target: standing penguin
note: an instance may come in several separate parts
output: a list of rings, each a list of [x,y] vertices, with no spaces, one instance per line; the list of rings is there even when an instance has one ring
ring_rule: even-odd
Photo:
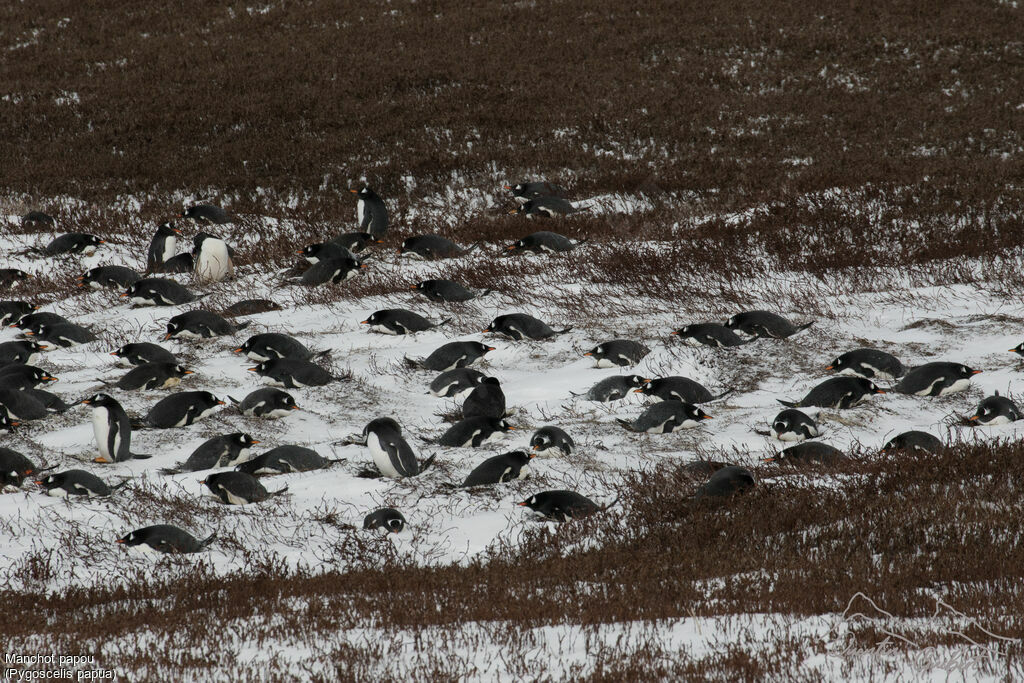
[[[394,478],[410,477],[418,475],[428,468],[436,456],[432,455],[421,464],[417,461],[416,454],[401,433],[401,428],[393,418],[377,418],[366,425],[363,431],[367,446],[379,470],[383,476]]]
[[[177,237],[180,233],[179,229],[175,228],[171,222],[165,222],[159,226],[151,241],[147,257],[147,273],[155,272],[174,256],[177,245]]]
[[[359,230],[366,232],[375,237],[380,237],[386,234],[388,229],[388,213],[384,202],[369,186],[365,186],[359,190],[349,190],[356,195],[358,200],[357,207],[357,219],[359,223]]]
[[[109,395],[101,393],[84,400],[83,403],[92,406],[92,424],[99,454],[93,461],[103,463],[121,462],[137,457],[130,452],[131,430],[131,421],[121,405]]]
[[[201,282],[214,282],[223,280],[233,276],[233,266],[229,246],[221,239],[208,233],[201,232],[194,237],[194,246],[193,255],[195,263],[195,275]]]

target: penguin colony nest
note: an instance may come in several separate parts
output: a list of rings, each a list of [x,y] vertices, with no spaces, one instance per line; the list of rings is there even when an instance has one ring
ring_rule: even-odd
[[[900,347],[901,354],[921,359],[950,350],[955,330],[976,336],[1020,329],[1019,317],[945,320],[942,299],[961,285],[1017,307],[1024,282],[1024,193],[1018,93],[1023,91],[1019,20],[1009,3],[946,3],[926,14],[905,3],[880,3],[868,13],[854,4],[722,3],[681,13],[677,5],[603,7],[597,16],[591,3],[466,8],[427,2],[343,13],[317,2],[231,10],[201,4],[189,9],[189,31],[166,3],[138,2],[130,12],[94,14],[85,3],[41,16],[36,2],[3,8],[6,48],[3,119],[17,121],[0,138],[5,214],[44,208],[60,216],[62,230],[98,233],[118,255],[139,254],[168,208],[202,196],[231,207],[249,239],[236,264],[246,277],[213,291],[203,304],[215,308],[268,291],[256,272],[290,266],[295,248],[351,224],[351,197],[340,190],[366,177],[391,200],[395,239],[438,231],[465,245],[484,239],[492,249],[529,231],[491,188],[520,177],[545,176],[572,187],[577,197],[605,195],[608,208],[560,222],[557,230],[591,244],[556,260],[471,258],[433,264],[430,275],[500,290],[507,310],[535,305],[592,334],[633,337],[768,302],[829,324],[851,318],[835,293],[868,294],[863,320],[890,309],[922,307],[933,320],[908,329],[938,334]],[[751,454],[706,448],[694,435],[613,442],[605,424],[619,409],[574,404],[517,416],[534,422],[575,421],[579,448],[563,469],[511,487],[518,493],[566,485],[621,493],[620,510],[555,529],[533,530],[459,566],[416,539],[400,554],[389,541],[343,529],[366,510],[330,499],[296,516],[280,498],[241,513],[189,497],[149,476],[136,478],[117,500],[94,503],[108,519],[104,533],[61,513],[24,528],[15,517],[0,519],[0,536],[33,549],[8,568],[0,613],[12,648],[103,653],[140,677],[165,680],[190,674],[295,676],[290,659],[240,665],[231,650],[251,634],[311,646],[307,674],[329,671],[341,678],[450,678],[489,670],[470,652],[545,652],[533,662],[507,657],[508,677],[703,678],[804,677],[806,658],[833,648],[832,634],[793,635],[790,621],[754,628],[741,619],[708,624],[733,634],[700,653],[676,646],[651,624],[602,631],[600,624],[695,615],[836,614],[862,589],[895,615],[930,617],[938,594],[1002,636],[1021,639],[1019,443],[968,444],[935,456],[866,457],[823,472],[789,474],[723,507],[683,505],[698,484],[670,456],[682,451],[726,460]],[[741,394],[775,378],[816,372],[834,336],[813,328],[783,352],[750,347],[730,356],[666,346],[648,369],[662,373],[688,362]],[[194,528],[221,528],[217,549],[245,574],[226,577],[203,559],[128,564],[110,535],[127,530],[138,510]],[[274,293],[289,308],[349,309],[368,296],[407,302],[405,270],[381,267],[344,286]],[[111,305],[103,296],[77,296],[74,267],[44,269],[17,294],[97,317]],[[423,379],[398,363],[376,358],[342,398],[369,413],[389,397],[377,380],[414,385]],[[590,624],[580,648],[594,661],[552,674],[553,643],[531,626]],[[203,436],[241,426],[272,440],[288,438],[288,425],[215,416],[197,429]],[[298,551],[318,543],[319,560],[348,571],[304,571],[246,540]],[[98,349],[149,336],[153,327],[110,318],[103,320]],[[445,335],[474,333],[486,309],[472,303],[432,308],[456,319]],[[525,344],[538,375],[578,358],[568,349]],[[900,415],[879,401],[840,418],[864,431]],[[43,432],[87,422],[79,412],[22,433],[16,446],[44,453]],[[960,643],[945,629],[903,624],[904,635],[922,645]],[[886,636],[874,622],[850,627],[848,645],[870,649]],[[486,497],[450,502],[453,515],[481,514],[499,502]],[[12,223],[6,231],[21,248],[53,236]],[[346,629],[369,626],[413,632],[422,642],[386,632],[355,642]],[[644,464],[643,474],[607,472],[609,455]],[[108,582],[41,594],[119,566]],[[1019,648],[990,664],[994,673],[1021,667]],[[420,493],[404,487],[386,502],[415,503]],[[186,365],[201,363],[207,349],[184,346]],[[401,59],[380,60],[381,35]],[[308,390],[308,405],[327,401],[333,392]],[[753,420],[754,414],[729,405],[734,421]],[[454,476],[457,466],[439,461],[438,478]],[[336,375],[348,369],[344,353],[331,358]],[[644,211],[614,211],[620,196]],[[978,629],[969,632],[979,643],[1001,643]],[[84,370],[78,356],[57,374]],[[939,403],[951,419],[961,403]],[[182,653],[205,647],[204,661]],[[779,470],[754,466],[759,478]]]

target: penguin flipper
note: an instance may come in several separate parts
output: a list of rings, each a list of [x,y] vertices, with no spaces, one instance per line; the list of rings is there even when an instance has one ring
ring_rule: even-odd
[[[430,456],[419,465],[419,469],[417,474],[421,474],[425,471],[432,465],[436,458],[436,453]]]
[[[199,541],[199,547],[204,548],[211,544],[217,536],[216,531],[209,536],[205,539]]]
[[[801,407],[800,402],[785,401],[780,399],[776,399],[779,403],[785,406],[793,408]]]
[[[161,475],[172,475],[180,473],[183,471],[179,466],[168,468],[162,468],[158,470]]]
[[[616,418],[616,422],[622,426],[628,431],[633,432],[637,431],[629,421],[620,418]]]

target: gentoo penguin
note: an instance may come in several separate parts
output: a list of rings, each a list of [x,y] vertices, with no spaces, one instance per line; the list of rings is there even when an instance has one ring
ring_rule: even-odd
[[[111,487],[98,477],[84,470],[78,469],[74,469],[50,475],[35,482],[45,487],[48,495],[56,497],[86,496],[93,497],[104,497],[109,495],[115,490],[127,484],[128,479],[113,487]]]
[[[471,365],[478,360],[484,357],[486,353],[495,350],[495,348],[476,341],[455,341],[447,343],[436,349],[427,357],[414,363],[424,368],[442,372]]]
[[[179,363],[177,357],[171,352],[156,344],[144,342],[126,344],[110,354],[118,359],[118,363],[122,365],[142,365],[152,363]]]
[[[697,460],[686,463],[683,467],[684,471],[689,475],[693,477],[700,477],[704,478],[712,476],[716,472],[721,469],[731,466],[730,462],[716,461],[702,458]]]
[[[190,425],[214,412],[218,406],[226,404],[209,391],[187,391],[170,395],[157,402],[148,412],[141,422],[141,426],[163,429]]]
[[[115,542],[129,546],[136,546],[144,544],[157,551],[165,553],[194,553],[200,551],[211,543],[216,537],[215,533],[202,540],[198,540],[188,532],[172,525],[161,524],[141,528],[133,531]]]
[[[584,395],[585,400],[604,402],[608,402],[625,398],[651,380],[636,375],[614,376],[603,379],[590,388]]]
[[[275,388],[269,387],[258,389],[248,394],[241,402],[237,402],[238,408],[242,414],[253,417],[278,418],[286,416],[299,409],[294,399],[290,394]]]
[[[537,216],[549,218],[563,216],[586,210],[576,207],[569,201],[560,197],[548,196],[542,196],[531,199],[508,212],[512,214],[517,214],[531,216]]]
[[[671,333],[673,335],[678,336],[682,339],[692,339],[699,344],[715,347],[730,347],[739,346],[753,341],[757,338],[744,339],[738,335],[730,328],[716,323],[699,323],[687,325]]]
[[[814,438],[820,435],[820,429],[815,420],[800,410],[793,408],[788,408],[779,412],[773,420],[770,434],[780,441],[798,442]]]
[[[862,348],[844,353],[837,357],[826,369],[841,375],[854,375],[872,379],[878,378],[885,379],[895,379],[901,377],[906,373],[907,369],[899,360],[889,353],[869,348]]]
[[[857,377],[844,377],[829,378],[813,388],[799,401],[794,402],[777,399],[779,403],[789,407],[817,407],[833,409],[844,409],[849,408],[859,402],[865,397],[872,394],[884,394],[885,392],[868,379]]]
[[[196,278],[201,282],[216,282],[224,280],[233,275],[233,264],[230,249],[224,240],[205,232],[201,232],[193,238],[194,247],[193,254]]]
[[[32,276],[30,274],[19,269],[9,268],[0,269],[0,290],[7,290],[12,288],[14,284],[21,282]]]
[[[478,245],[473,245],[467,248],[463,248],[456,243],[442,236],[435,234],[426,234],[414,236],[404,240],[398,251],[400,257],[424,260],[435,260],[463,256],[475,250]]]
[[[184,252],[174,256],[155,268],[152,272],[166,274],[183,274],[192,273],[195,269],[195,260],[193,254],[189,252]]]
[[[804,441],[781,451],[777,456],[765,458],[765,462],[800,465],[814,463],[828,465],[836,464],[849,458],[841,450],[824,443],[813,441]]]
[[[313,355],[311,351],[295,338],[281,333],[262,333],[250,337],[239,347],[234,349],[234,353],[242,353],[249,358],[258,362],[262,362],[277,358],[289,358],[299,360],[310,360]]]
[[[57,237],[40,250],[32,250],[38,253],[50,257],[66,254],[81,254],[90,255],[94,253],[100,245],[106,241],[94,235],[81,233],[67,233]]]
[[[650,349],[641,343],[624,339],[615,339],[598,345],[583,354],[585,356],[591,356],[595,361],[595,367],[600,368],[629,366],[638,364],[646,355],[650,353]]]
[[[477,370],[469,368],[457,368],[443,372],[431,382],[428,393],[438,397],[456,397],[471,390],[483,381],[485,375]]]
[[[219,206],[208,204],[199,204],[188,207],[178,216],[181,218],[187,218],[192,219],[200,223],[225,224],[231,223],[232,219],[230,215],[226,210]]]
[[[78,402],[72,404],[68,404],[60,397],[50,392],[40,389],[26,388],[21,390],[22,393],[32,397],[41,403],[45,409],[51,412],[59,413],[64,412],[74,405],[78,405]]]
[[[1016,353],[1019,355],[1024,356],[1024,341],[1022,343],[1013,348],[1008,351]],[[2,322],[2,318],[0,318],[0,322]]]
[[[489,289],[481,291],[470,290],[457,282],[450,280],[431,279],[410,286],[410,289],[418,291],[432,301],[443,303],[452,302],[464,302],[493,292]]]
[[[514,430],[504,419],[500,419],[480,416],[461,420],[450,427],[437,441],[438,445],[457,447],[478,447],[483,443],[499,436],[503,433]]]
[[[669,400],[679,400],[687,403],[698,404],[704,403],[719,399],[729,394],[732,390],[727,390],[721,394],[713,395],[706,387],[691,379],[681,376],[669,376],[667,377],[653,379],[641,386],[637,391],[658,401]]]
[[[172,280],[161,278],[143,278],[129,287],[120,296],[129,299],[130,303],[139,306],[170,306],[194,302],[198,297],[183,286]]]
[[[572,326],[556,331],[538,319],[523,313],[513,313],[496,317],[482,332],[486,333],[490,332],[502,334],[514,340],[531,339],[535,340],[546,339],[572,331]]]
[[[530,252],[538,254],[566,252],[572,250],[576,245],[568,238],[560,234],[548,231],[539,231],[519,239],[505,249],[509,255],[524,252]]]
[[[309,287],[314,287],[329,283],[335,284],[355,278],[361,269],[367,269],[368,265],[348,255],[344,255],[319,261],[300,276],[287,279],[289,283]]]
[[[12,419],[5,405],[0,401],[0,433],[13,433],[16,427],[20,425],[19,421]]]
[[[569,456],[575,448],[574,440],[561,428],[554,426],[544,426],[537,430],[531,437],[530,446],[537,456],[541,457],[560,456]]]
[[[252,474],[283,474],[317,470],[326,468],[334,462],[319,455],[315,450],[296,445],[279,446],[248,460],[241,462],[236,466],[236,470]]]
[[[36,362],[43,351],[52,347],[46,344],[41,344],[35,341],[29,340],[22,341],[12,341],[0,343],[0,365],[13,364],[32,364]]]
[[[489,485],[507,482],[528,477],[531,473],[529,462],[535,455],[524,451],[513,451],[488,458],[470,472],[460,487],[469,487]]]
[[[286,492],[288,487],[270,493],[254,475],[236,470],[209,474],[202,482],[209,490],[225,504],[234,505],[244,505],[263,501]]]
[[[230,305],[221,312],[221,315],[227,318],[242,316],[254,315],[262,313],[283,310],[282,306],[271,300],[265,299],[246,299],[234,303]]]
[[[737,329],[749,335],[761,338],[773,338],[780,339],[789,337],[811,326],[813,321],[797,326],[779,315],[766,311],[757,310],[737,314],[728,319],[725,326],[731,329]]]
[[[399,533],[403,530],[407,523],[402,513],[393,508],[383,508],[368,514],[364,519],[363,530],[374,530],[381,529],[389,533]]]
[[[690,429],[700,426],[706,420],[713,418],[694,405],[675,400],[669,400],[656,403],[650,406],[632,422],[621,419],[615,419],[619,424],[629,431],[655,434],[662,433],[669,433],[677,429]]]
[[[328,241],[348,250],[353,254],[357,254],[363,251],[371,244],[379,244],[383,242],[367,232],[350,232],[336,235]]]
[[[118,380],[114,386],[120,390],[131,391],[140,389],[149,390],[174,387],[180,384],[181,378],[194,373],[178,363],[159,362],[140,365],[135,367]]]
[[[57,382],[58,378],[35,366],[24,364],[12,364],[10,365],[0,366],[0,388],[19,390],[27,388],[35,388],[46,382]]]
[[[119,289],[125,288],[141,279],[142,275],[131,269],[123,266],[112,265],[92,268],[78,278],[79,287],[90,287],[94,289],[110,288]]]
[[[60,412],[48,410],[43,402],[33,394],[35,390],[27,387],[19,389],[5,386],[6,378],[0,375],[0,411],[8,420],[8,424],[12,421],[24,421],[40,419],[47,417],[53,412]]]
[[[40,325],[47,324],[51,325],[56,324],[70,323],[71,321],[58,314],[49,312],[36,312],[21,316],[17,321],[12,323],[10,327],[15,327],[25,332],[33,332],[38,333]]]
[[[92,408],[92,419],[93,429],[99,455],[93,461],[103,463],[123,462],[139,456],[130,452],[131,434],[131,421],[121,405],[108,394],[99,393],[81,401]]]
[[[155,272],[175,255],[178,236],[181,231],[168,221],[159,225],[151,241],[147,255],[147,273]]]
[[[24,478],[40,471],[34,463],[21,453],[10,448],[0,447],[0,488],[7,485],[20,487]]]
[[[1000,425],[1019,420],[1022,414],[1018,406],[1011,399],[999,395],[998,390],[994,395],[983,399],[979,404],[975,413],[967,419],[976,425]]]
[[[950,362],[932,362],[910,369],[895,386],[894,390],[898,393],[935,397],[965,390],[970,386],[970,377],[982,371],[972,369],[962,364]]]
[[[52,228],[55,224],[54,218],[41,211],[34,210],[29,212],[21,217],[21,224],[23,228]]]
[[[355,258],[355,255],[345,247],[333,242],[323,242],[319,243],[311,243],[295,253],[302,256],[310,263],[314,265],[320,262],[342,257]]]
[[[367,185],[358,190],[351,189],[350,192],[357,195],[357,219],[359,229],[368,233],[375,237],[380,237],[386,235],[388,228],[388,213],[384,201]]]
[[[261,363],[249,370],[269,380],[273,384],[282,386],[286,388],[301,388],[311,386],[323,386],[335,381],[347,381],[348,377],[337,377],[310,361],[287,358],[275,358]]]
[[[538,493],[517,505],[530,508],[534,512],[547,519],[560,522],[564,522],[570,519],[577,519],[591,515],[604,509],[585,496],[569,490],[553,490]]]
[[[900,451],[923,451],[929,453],[937,453],[942,450],[945,446],[942,441],[933,435],[926,432],[915,430],[911,430],[899,434],[887,442],[881,449],[883,452]]]
[[[504,417],[506,408],[506,399],[498,379],[494,377],[487,377],[477,386],[471,392],[464,401],[462,408],[463,417],[467,419],[477,417],[500,418]]]
[[[0,325],[6,326],[10,325],[12,326],[19,322],[23,317],[38,309],[38,307],[23,301],[0,301]]]
[[[403,309],[384,309],[375,312],[359,324],[368,324],[370,331],[375,331],[386,334],[397,335],[415,333],[450,323],[451,318],[446,319],[436,324],[413,312]]]
[[[72,323],[66,323],[48,324],[44,323],[37,326],[37,332],[25,331],[25,335],[34,336],[43,341],[65,348],[94,341],[98,338],[88,328]]]
[[[422,464],[418,462],[415,451],[402,435],[400,426],[392,417],[374,419],[364,427],[363,436],[375,464],[382,475],[391,478],[413,477],[425,471],[434,461],[436,454],[429,457]]]
[[[185,462],[180,464],[173,468],[165,468],[160,471],[164,474],[174,474],[182,472],[191,472],[209,469],[216,467],[224,467],[233,466],[247,460],[251,447],[262,442],[253,439],[249,434],[238,432],[214,437],[206,441],[194,450]]]
[[[747,468],[729,465],[718,469],[712,473],[708,481],[697,489],[694,499],[715,498],[727,498],[745,491],[755,486],[756,481],[752,473]]]
[[[233,334],[249,326],[249,321],[234,325],[219,315],[205,310],[194,310],[174,316],[166,323],[166,333],[164,339],[179,338],[200,339]]]
[[[515,186],[505,185],[504,189],[511,190],[514,198],[521,204],[535,198],[548,196],[565,198],[565,194],[563,189],[557,185],[544,181],[519,182]]]

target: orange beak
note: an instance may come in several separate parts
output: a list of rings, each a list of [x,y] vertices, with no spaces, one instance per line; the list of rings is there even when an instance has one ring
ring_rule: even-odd
[[[712,416],[708,415],[705,414],[702,418],[708,420],[713,419]]]
[[[119,296],[119,297],[124,298],[124,297],[128,297],[130,295],[127,293],[121,293]]]
[[[293,410],[298,410],[300,409],[297,405],[290,408]]]
[[[980,416],[976,415],[969,417],[970,422],[971,421],[976,421],[980,419]]]
[[[183,374],[187,375],[194,374],[194,371],[189,370],[185,370]]]
[[[351,193],[358,194],[358,190],[351,189],[349,190]]]
[[[506,247],[506,250],[511,250],[515,249],[515,245],[511,245],[511,246]]]
[[[979,374],[983,371],[979,370],[973,370],[971,374],[974,375]]]
[[[172,336],[172,334],[170,333],[166,333],[163,339],[165,340],[169,340]]]
[[[247,370],[253,372],[257,372],[258,370],[258,368],[254,368],[256,367],[252,368],[247,368]]]
[[[125,541],[122,539],[117,539],[115,542],[119,544],[123,544]]]
[[[244,350],[241,347],[234,349],[233,353],[240,353]]]
[[[586,352],[582,355],[587,356],[591,356],[594,354],[591,352]]]
[[[217,405],[226,405],[225,401],[219,400],[217,401]]]
[[[93,459],[93,462],[98,463],[109,463],[110,461],[105,458],[101,456],[100,456]]]
[[[830,365],[826,367],[825,370],[831,370],[835,367],[832,365]]]

